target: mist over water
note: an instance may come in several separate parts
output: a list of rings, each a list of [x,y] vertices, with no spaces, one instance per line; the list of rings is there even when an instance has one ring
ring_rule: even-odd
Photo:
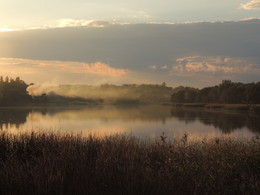
[[[117,85],[113,85],[105,84],[97,86],[85,85],[60,85],[52,83],[44,83],[42,84],[30,85],[27,89],[30,95],[35,96],[40,96],[45,93],[51,100],[51,97],[56,95],[71,98],[82,98],[88,100],[100,100],[106,103],[135,103],[139,102],[150,103],[169,103],[171,95],[173,91],[173,87],[167,87],[165,83],[161,84],[143,84],[139,85],[135,84],[127,84],[119,86]]]
[[[91,133],[100,136],[114,134],[131,134],[143,138],[159,138],[163,131],[167,134],[169,139],[182,137],[184,133],[188,133],[190,139],[199,139],[217,137],[230,137],[242,139],[250,139],[257,134],[259,134],[260,124],[258,118],[251,117],[244,113],[226,112],[198,109],[188,109],[174,108],[167,106],[144,105],[140,106],[100,106],[61,108],[16,108],[12,109],[10,108],[0,109],[0,115],[6,117],[1,117],[0,126],[2,130],[17,133],[24,131],[59,131],[67,133],[80,133],[84,135]]]

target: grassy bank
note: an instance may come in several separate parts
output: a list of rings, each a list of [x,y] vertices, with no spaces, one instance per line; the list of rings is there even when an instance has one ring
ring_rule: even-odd
[[[212,140],[197,142],[190,142],[185,136],[180,140],[175,140],[170,143],[164,143],[160,140],[140,140],[131,136],[109,136],[101,139],[90,136],[85,138],[78,136],[55,134],[35,134],[15,136],[1,133],[0,138],[0,194],[26,194],[30,193],[51,194],[224,194],[257,194],[260,190],[260,144],[257,139],[250,141],[224,140]]]

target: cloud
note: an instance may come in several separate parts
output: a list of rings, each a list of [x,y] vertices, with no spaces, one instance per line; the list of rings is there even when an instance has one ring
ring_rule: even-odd
[[[244,4],[241,4],[241,8],[245,9],[246,10],[251,10],[260,9],[260,0],[253,0],[249,2]]]
[[[31,70],[29,74],[34,74],[35,70],[48,69],[49,71],[56,72],[63,72],[79,74],[87,74],[100,75],[113,77],[117,77],[125,75],[128,71],[124,69],[117,69],[112,67],[108,64],[100,62],[90,63],[73,62],[55,61],[43,61],[37,60],[9,58],[0,58],[0,66],[2,71],[13,68],[15,72],[16,71],[15,67],[18,68],[29,69]]]
[[[64,19],[56,20],[51,24],[39,26],[35,26],[20,28],[15,29],[5,28],[0,28],[0,32],[18,31],[35,30],[43,30],[60,28],[77,27],[99,28],[102,28],[114,26],[120,26],[129,24],[131,23],[121,22],[112,21],[98,20],[90,20],[76,19],[72,19],[66,18]]]
[[[115,25],[123,25],[126,23],[121,23],[109,21],[90,20],[85,20],[67,19],[62,19],[57,21],[57,25],[54,25],[54,27],[62,27],[60,28],[69,27],[82,27],[80,26],[91,27],[100,28],[107,27]]]
[[[126,70],[120,69],[116,69],[111,67],[107,64],[102,63],[100,62],[96,62],[98,63],[84,64],[83,68],[84,66],[83,72],[89,74],[93,74],[109,76],[117,77],[118,76],[122,76],[126,74],[127,72]]]
[[[162,70],[167,70],[168,68],[168,66],[166,65],[164,65],[162,66],[161,67]]]
[[[156,66],[158,65],[153,65],[149,66],[149,69],[154,70],[152,71],[159,70],[167,70],[168,68],[168,66],[166,65],[158,66],[160,65]]]
[[[49,65],[51,64],[46,64],[43,66],[50,66],[60,72],[69,72],[79,74],[89,74],[114,77],[119,77],[125,75],[127,72],[127,70],[121,69],[112,68],[111,66],[105,63],[100,62],[90,63],[70,62],[55,62],[55,64]],[[41,63],[37,66],[42,66],[42,63]]]
[[[158,69],[157,68],[157,66],[156,65],[153,65],[149,66],[149,69],[154,70]]]
[[[77,27],[99,28],[113,27],[118,26],[130,25],[134,25],[134,23],[125,22],[121,22],[114,20],[110,21],[104,20],[89,20],[79,19],[63,18],[65,19],[60,19],[55,21],[51,24],[39,26],[35,26],[20,28],[12,28],[14,29],[8,28],[0,28],[0,32],[18,31],[35,30],[44,30],[60,28]],[[250,17],[242,19],[235,21],[226,20],[224,21],[213,21],[215,20],[209,21],[196,21],[174,22],[152,22],[142,23],[142,25],[148,24],[152,25],[180,25],[187,24],[185,25],[192,24],[213,24],[229,22],[251,21],[252,20],[260,20],[260,18],[258,17]],[[152,18],[144,12],[140,11],[135,13],[131,15],[127,15],[128,18]]]
[[[175,61],[179,64],[174,66],[173,65],[173,70],[177,72],[183,72],[204,73],[239,73],[248,72],[254,69],[254,65],[247,60],[239,58],[219,57],[195,56],[191,56],[189,57],[179,58]]]
[[[253,20],[258,21],[256,20],[260,20],[260,17],[248,17],[250,18],[245,18],[238,21],[249,21],[249,22]]]
[[[69,19],[60,19],[62,20],[58,20],[58,22],[57,26],[60,27],[68,27],[83,26],[88,26],[89,22],[90,23],[94,21],[85,20],[81,20]]]
[[[137,12],[131,15],[128,15],[128,17],[135,18],[139,18],[140,20],[140,18],[144,19],[151,18],[151,16],[150,15],[143,11],[138,11],[140,12]]]
[[[35,60],[15,58],[0,58],[0,75],[13,77],[20,76],[21,78],[25,78],[28,83],[37,82],[41,83],[43,82],[50,81],[53,83],[83,83],[100,84],[105,83],[109,81],[114,82],[119,82],[128,78],[129,71],[126,69],[120,69],[112,67],[108,64],[100,62],[91,63],[87,63],[68,61],[59,61]]]
[[[255,19],[245,21],[214,23],[176,24],[144,24],[116,25],[100,28],[88,28],[90,27],[75,28],[69,27],[65,28],[41,30],[35,30],[19,32],[8,32],[0,33],[0,57],[15,57],[32,59],[70,61],[93,62],[112,62],[114,67],[127,69],[132,68],[139,70],[142,66],[143,70],[152,65],[172,65],[175,59],[181,56],[199,55],[204,56],[225,56],[248,57],[259,57],[260,41],[259,33],[260,27],[260,20]],[[106,25],[101,22],[88,23],[93,26]]]
[[[52,29],[5,32],[0,32],[0,58],[12,58],[5,66],[10,63],[8,70],[0,68],[0,74],[9,75],[23,74],[27,78],[32,78],[33,82],[40,80],[39,82],[55,78],[63,83],[72,82],[94,84],[111,83],[115,84],[132,83],[160,83],[165,82],[169,85],[185,84],[195,84],[184,75],[200,76],[200,80],[214,80],[210,76],[215,77],[216,84],[222,79],[216,75],[231,75],[241,82],[254,82],[259,81],[260,58],[259,54],[260,48],[260,20],[256,18],[248,18],[243,21],[215,22],[216,23],[206,22],[187,24],[170,24],[172,23],[115,25],[108,23],[95,22],[90,25],[97,26],[102,24],[103,28],[94,28],[86,26],[78,28],[68,27]],[[33,60],[15,60],[14,57],[21,59],[35,59]],[[201,86],[202,81],[198,81],[197,86]],[[19,63],[19,66],[12,63]],[[174,69],[170,68],[174,65]]]

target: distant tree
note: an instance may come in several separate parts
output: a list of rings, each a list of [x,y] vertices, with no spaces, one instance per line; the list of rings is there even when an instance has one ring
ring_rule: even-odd
[[[232,86],[232,81],[230,80],[223,80],[221,84],[218,86],[221,88],[228,88],[231,84]]]
[[[191,102],[191,103],[195,102],[197,94],[197,90],[192,88],[187,90],[186,90],[185,94],[185,98],[186,102]]]
[[[20,81],[20,77],[16,77],[15,82],[19,83]]]
[[[7,76],[4,82],[0,82],[0,106],[4,106],[21,104],[24,103],[29,102],[33,99],[32,98],[28,93],[26,89],[27,89],[28,85],[18,77],[15,80]]]
[[[244,83],[235,83],[230,80],[223,80],[219,85],[211,87],[206,87],[199,90],[197,90],[193,88],[180,86],[180,87],[175,88],[171,98],[171,101],[174,103],[192,102],[211,103],[227,103],[231,104],[240,103],[260,103],[260,82],[256,83],[242,84]]]
[[[6,76],[5,81],[7,83],[9,83],[9,78],[10,77]]]
[[[189,87],[185,87],[182,86],[175,88],[173,93],[171,97],[171,101],[173,102],[180,103],[189,103],[187,102],[191,103],[196,101],[197,99],[198,93],[198,89]]]

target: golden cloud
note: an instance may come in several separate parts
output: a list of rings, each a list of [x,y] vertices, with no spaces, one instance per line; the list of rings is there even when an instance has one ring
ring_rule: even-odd
[[[162,66],[161,67],[162,70],[167,70],[168,68],[168,66],[166,65],[164,65]]]
[[[156,70],[157,68],[157,66],[153,65],[152,65],[148,67],[150,68],[148,69]]]
[[[111,67],[107,64],[99,62],[95,62],[97,63],[85,64],[83,65],[84,69],[83,73],[84,72],[90,74],[94,74],[101,75],[117,77],[118,76],[122,76],[126,74],[127,72],[126,70],[120,69],[116,69]]]
[[[241,4],[241,8],[245,9],[246,10],[251,10],[260,9],[260,0],[253,0],[249,2],[244,4]]]
[[[197,56],[192,56],[188,57],[180,58],[176,60],[178,64],[173,67],[173,70],[179,72],[192,72],[196,73],[201,72],[209,72],[214,73],[218,72],[229,73],[237,73],[246,72],[252,70],[254,65],[245,59],[238,58],[218,57]]]
[[[67,27],[81,27],[83,26],[88,27],[101,28],[106,27],[120,25],[124,25],[129,23],[123,23],[110,21],[94,20],[84,20],[66,19],[62,19],[57,21],[57,26],[53,26],[62,28]]]
[[[86,74],[99,75],[113,77],[119,77],[125,75],[127,72],[127,70],[114,68],[112,67],[108,64],[100,62],[90,63],[73,62],[55,61],[45,61],[35,60],[25,59],[5,58],[1,58],[0,61],[0,65],[2,72],[4,71],[7,73],[11,71],[11,70],[17,72],[17,70],[19,70],[23,72],[26,70],[31,73],[34,74],[37,72],[44,72],[46,71],[54,73],[61,72],[71,73],[78,74]]]

